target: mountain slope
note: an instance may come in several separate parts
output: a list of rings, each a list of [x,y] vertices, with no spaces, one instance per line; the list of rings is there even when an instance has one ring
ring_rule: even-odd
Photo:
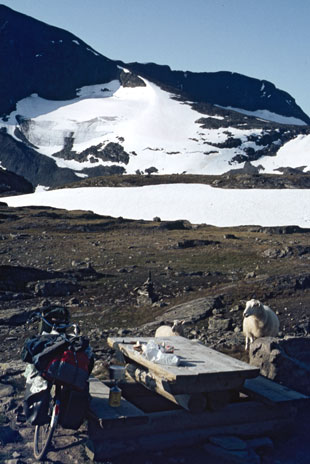
[[[141,64],[136,62],[132,63],[127,63],[119,62],[120,65],[125,67],[135,73],[160,85],[168,86],[177,93],[197,102],[204,102],[229,108],[234,108],[243,109],[251,112],[259,110],[268,110],[269,112],[288,117],[294,117],[310,125],[310,119],[296,103],[292,96],[282,90],[277,89],[272,83],[265,80],[260,80],[239,74],[225,71],[215,72],[206,72],[196,73],[188,71],[172,71],[169,66],[158,65],[154,63]]]
[[[86,177],[118,173],[129,174],[145,172],[207,174],[220,174],[233,169],[241,169],[249,160],[262,170],[271,158],[276,159],[280,149],[290,142],[291,155],[280,158],[290,166],[309,170],[309,161],[306,155],[310,140],[309,118],[296,104],[293,98],[270,83],[231,73],[196,73],[173,71],[167,66],[148,64],[114,62],[98,53],[74,35],[0,6],[0,58],[9,65],[0,68],[0,145],[0,162],[3,167],[23,176],[34,185],[57,186]],[[303,138],[303,155],[295,158],[294,149],[300,147],[300,138]],[[269,163],[270,170],[287,167],[280,163]],[[237,107],[237,112],[228,108]]]
[[[44,98],[55,100],[64,100],[74,98],[76,94],[76,89],[82,86],[107,82],[118,77],[120,72],[116,64],[98,53],[74,35],[61,29],[51,26],[10,9],[4,5],[0,5],[0,60],[6,66],[1,66],[0,79],[0,114],[4,115],[13,110],[17,101],[34,93]]]
[[[109,83],[81,88],[76,99],[57,102],[43,99],[34,95],[18,102],[16,111],[12,112],[2,124],[5,138],[16,144],[16,149],[4,150],[3,142],[2,162],[9,169],[22,174],[36,185],[60,185],[87,176],[115,173],[157,172],[161,174],[183,173],[194,174],[219,174],[242,167],[247,160],[264,166],[264,160],[274,156],[283,145],[299,136],[305,137],[307,147],[310,142],[309,127],[277,124],[205,104],[196,105],[176,99],[174,95],[147,81],[140,87],[123,87],[117,79]],[[34,162],[40,164],[42,171],[37,169],[31,174],[31,162],[19,163],[23,146],[28,159],[32,151]],[[293,158],[291,164],[295,167],[305,166],[309,169],[309,161],[306,157],[298,158],[298,165]]]

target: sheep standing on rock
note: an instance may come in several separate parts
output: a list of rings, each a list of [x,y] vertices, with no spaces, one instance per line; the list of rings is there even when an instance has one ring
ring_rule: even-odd
[[[183,323],[184,325],[185,321],[184,320],[180,321],[178,320],[174,320],[172,328],[171,326],[165,325],[158,327],[155,333],[155,337],[159,337],[178,336],[176,335],[182,336],[184,335]]]
[[[263,304],[258,300],[252,299],[247,302],[243,315],[244,316],[243,323],[243,332],[245,336],[246,340],[245,345],[245,351],[249,348],[250,343],[252,343],[256,338],[269,336],[276,337],[279,331],[279,320],[276,314],[267,306]]]

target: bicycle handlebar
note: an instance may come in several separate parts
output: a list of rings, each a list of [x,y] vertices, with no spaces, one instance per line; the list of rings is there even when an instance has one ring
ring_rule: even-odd
[[[62,329],[60,330],[67,329],[73,327],[75,335],[78,335],[80,332],[80,327],[75,323],[52,323],[47,320],[40,312],[35,312],[29,317],[26,323],[27,324],[41,320],[43,321],[53,330]]]

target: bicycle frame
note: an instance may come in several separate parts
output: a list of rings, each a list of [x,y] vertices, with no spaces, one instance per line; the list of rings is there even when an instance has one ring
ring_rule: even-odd
[[[47,453],[55,431],[58,424],[61,405],[61,392],[63,387],[61,385],[53,384],[49,384],[50,392],[55,386],[54,395],[50,397],[50,410],[51,414],[49,423],[41,426],[37,425],[35,428],[33,446],[35,459],[43,460]],[[53,324],[46,320],[43,315],[39,313],[35,313],[28,323],[41,319],[51,328],[51,332],[60,333],[56,330],[66,330],[72,326],[74,330],[74,336],[79,335],[80,330],[77,324]],[[63,336],[68,337],[65,331]]]

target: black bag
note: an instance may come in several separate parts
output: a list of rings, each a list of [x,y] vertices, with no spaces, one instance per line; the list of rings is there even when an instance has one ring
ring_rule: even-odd
[[[26,389],[23,405],[23,408],[26,419],[31,425],[43,425],[49,423],[50,419],[48,412],[50,400],[50,389],[45,389],[40,391],[36,393],[30,393],[30,385]]]
[[[46,367],[50,360],[56,356],[64,351],[68,347],[68,342],[60,335],[40,335],[26,340],[21,355],[21,359],[25,362],[32,363],[39,371],[43,371]]]
[[[53,351],[54,356],[48,358],[50,359],[43,372],[42,373],[43,378],[54,383],[64,385],[72,389],[83,391],[87,387],[87,383],[93,364],[93,354],[89,344],[89,340],[84,337],[80,336],[72,338],[68,343],[68,347],[63,351],[59,352]],[[39,369],[41,368],[35,362],[35,366]]]
[[[90,401],[90,396],[88,392],[88,388],[83,391],[76,391],[68,389],[63,388],[61,395],[61,404],[59,418],[59,423],[63,428],[77,430],[82,424],[85,420]]]

